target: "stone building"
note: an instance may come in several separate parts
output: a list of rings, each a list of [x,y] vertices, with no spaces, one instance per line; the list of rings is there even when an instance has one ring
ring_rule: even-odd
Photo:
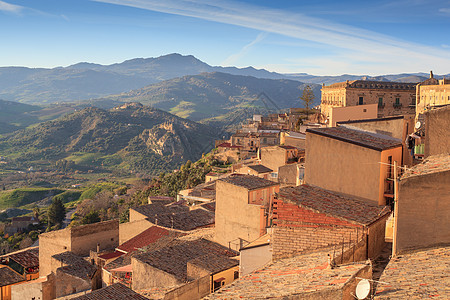
[[[113,220],[97,223],[73,227],[41,234],[39,237],[39,254],[40,276],[44,276],[48,275],[52,272],[51,265],[52,256],[61,253],[69,251],[76,255],[84,257],[89,256],[91,251],[103,250],[116,248],[119,244],[119,224],[118,220]]]
[[[416,88],[416,119],[419,119],[421,114],[433,108],[446,105],[450,105],[450,80],[444,78],[440,80],[434,78],[433,74],[434,73],[430,72],[430,78],[418,84]]]
[[[274,201],[273,216],[273,255],[274,259],[292,256],[305,251],[309,251],[327,247],[335,246],[339,249],[346,244],[362,245],[355,248],[355,256],[362,260],[376,257],[385,246],[385,224],[390,212],[389,207],[382,207],[370,201],[363,201],[355,197],[343,195],[308,185],[302,185],[297,187],[282,188]]]
[[[248,242],[255,240],[266,233],[266,228],[270,226],[271,218],[271,212],[270,208],[275,194],[279,191],[279,183],[250,175],[245,175],[235,174],[223,179],[218,180],[216,184],[216,209],[215,238],[216,242],[232,249],[238,250]]]
[[[393,199],[393,164],[395,160],[400,164],[402,160],[402,141],[389,136],[365,131],[340,127],[307,129],[307,141],[305,175],[305,183],[326,189],[371,200],[380,205],[391,204]]]
[[[450,244],[450,155],[445,154],[441,155],[428,157],[424,162],[413,167],[406,172],[401,178],[399,185],[399,193],[396,207],[395,226],[393,248],[393,252],[397,254],[413,250],[421,249]]]
[[[266,179],[271,179],[271,174],[273,170],[261,164],[257,164],[255,165],[245,165],[241,168],[235,171],[236,172],[234,173],[251,175]]]
[[[450,155],[450,105],[447,106],[433,109],[425,112],[424,114],[425,126],[425,137],[424,141],[425,147],[424,152],[424,156],[427,157],[431,155],[446,154]]]
[[[123,300],[127,299],[138,300],[146,300],[149,299],[137,293],[120,283],[117,283],[110,286],[90,292],[85,295],[79,296],[71,299],[76,300],[102,300],[106,299],[111,300]]]
[[[330,117],[330,107],[344,107],[368,104],[378,104],[378,117],[383,117],[396,115],[415,114],[416,94],[416,83],[386,82],[378,81],[354,80],[332,84],[328,86],[323,85],[321,92],[321,113],[328,118]]]
[[[280,167],[290,164],[293,164],[301,160],[304,156],[304,151],[295,147],[291,146],[281,145],[276,146],[264,147],[260,149],[261,160],[261,164],[273,170],[275,177],[274,179],[277,180],[277,175]]]

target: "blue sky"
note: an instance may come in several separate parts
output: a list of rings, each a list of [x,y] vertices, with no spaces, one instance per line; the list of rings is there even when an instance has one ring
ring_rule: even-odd
[[[84,61],[105,64],[110,64],[138,57],[155,57],[175,52],[194,56],[211,65],[264,68],[271,71],[286,73],[307,73],[317,75],[360,74],[376,75],[409,72],[427,72],[432,69],[436,75],[450,73],[450,1],[417,0],[357,1],[250,0],[246,1],[164,0],[0,0],[0,66],[56,67],[65,66]]]

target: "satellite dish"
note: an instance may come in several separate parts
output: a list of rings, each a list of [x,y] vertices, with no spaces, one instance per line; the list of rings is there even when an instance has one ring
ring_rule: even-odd
[[[415,128],[418,129],[422,126],[420,125],[422,125],[420,121],[418,121],[417,123],[416,121]]]
[[[356,289],[356,297],[359,299],[366,299],[370,292],[371,286],[370,287],[370,283],[367,279],[363,279],[357,284]]]

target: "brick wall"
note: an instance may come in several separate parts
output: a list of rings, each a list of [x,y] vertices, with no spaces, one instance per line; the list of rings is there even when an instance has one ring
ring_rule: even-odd
[[[274,259],[278,259],[295,255],[300,252],[312,250],[335,245],[341,245],[344,238],[344,243],[351,243],[362,237],[363,233],[363,226],[355,224],[320,213],[314,212],[289,203],[285,203],[279,199],[274,202],[274,224],[275,226],[273,236],[273,255]]]

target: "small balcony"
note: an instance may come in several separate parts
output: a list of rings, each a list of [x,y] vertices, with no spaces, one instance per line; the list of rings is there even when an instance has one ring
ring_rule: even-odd
[[[394,103],[393,106],[395,108],[401,108],[402,106],[402,104],[400,103]]]

